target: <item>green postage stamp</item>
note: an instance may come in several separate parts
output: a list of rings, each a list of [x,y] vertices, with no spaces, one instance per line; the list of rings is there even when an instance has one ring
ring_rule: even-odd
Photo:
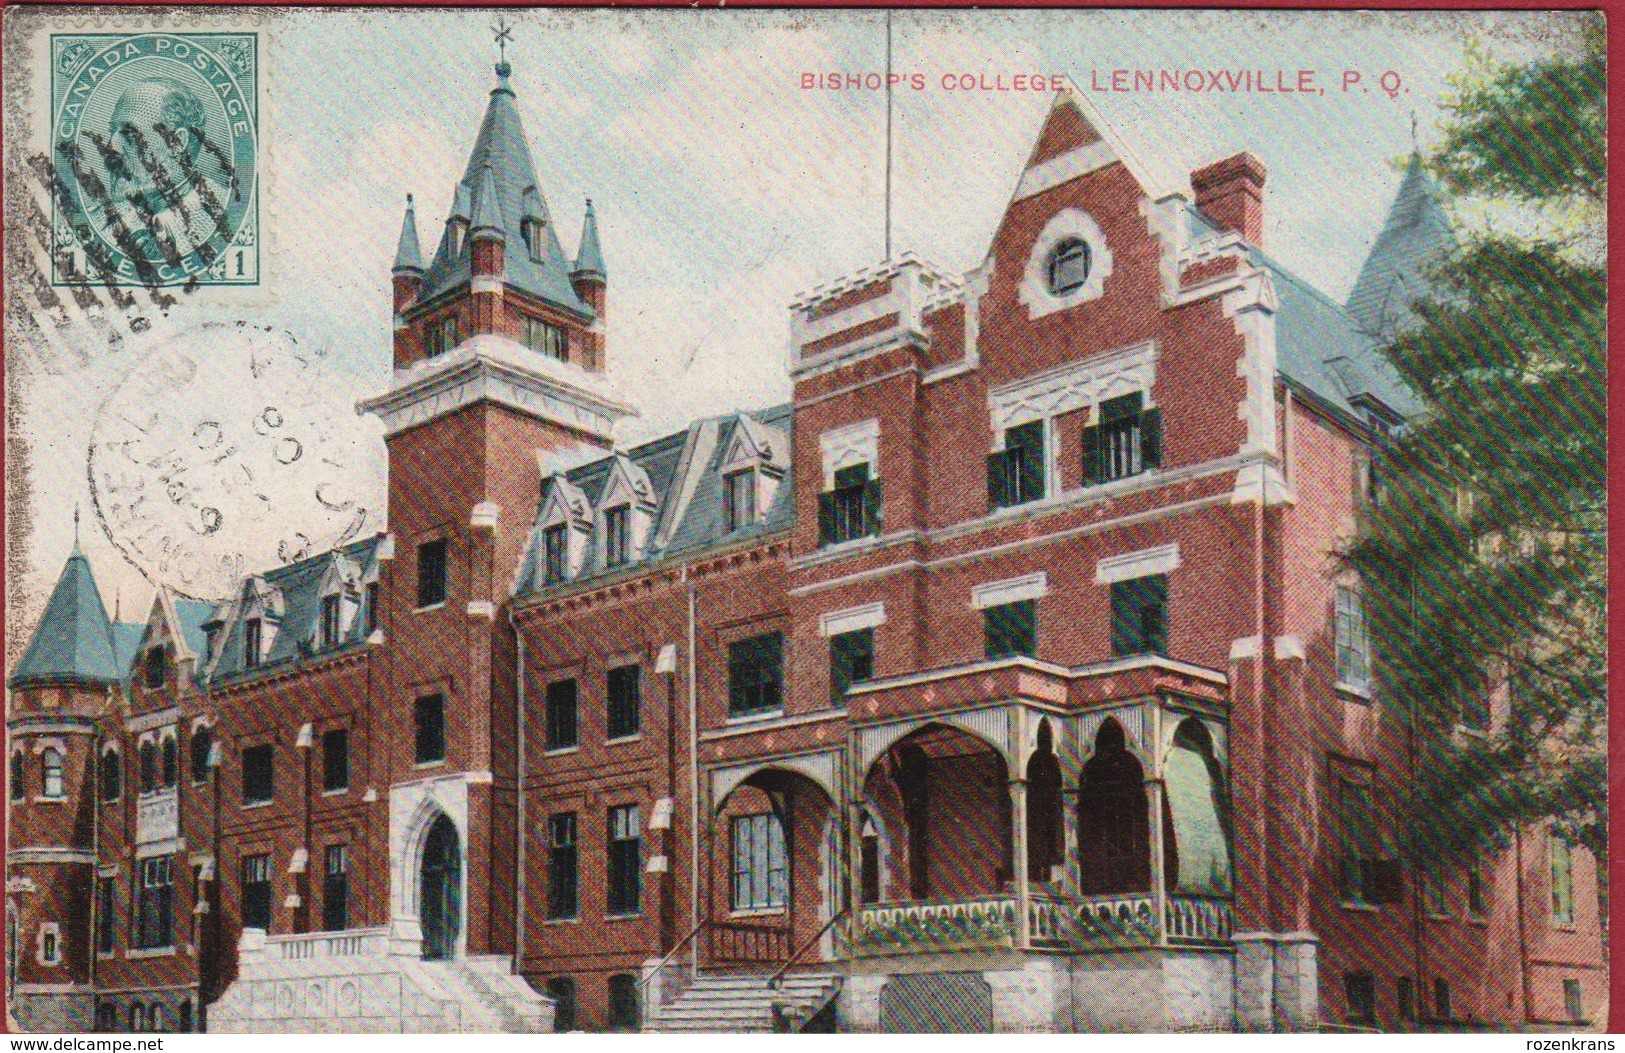
[[[141,32],[52,34],[51,39],[52,172],[53,180],[52,283],[134,286],[249,285],[258,284],[258,36],[253,33],[191,33]]]

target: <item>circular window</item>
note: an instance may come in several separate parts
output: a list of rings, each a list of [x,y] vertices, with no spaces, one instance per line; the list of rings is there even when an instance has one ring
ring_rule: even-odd
[[[1075,291],[1084,285],[1089,275],[1091,263],[1091,250],[1089,244],[1081,238],[1069,237],[1058,242],[1051,251],[1047,263],[1048,284],[1051,295],[1064,296]]]

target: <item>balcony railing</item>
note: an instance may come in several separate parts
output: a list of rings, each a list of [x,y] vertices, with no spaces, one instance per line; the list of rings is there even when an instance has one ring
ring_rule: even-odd
[[[705,957],[708,962],[768,964],[783,962],[792,952],[792,934],[787,925],[730,921],[714,921],[708,927],[708,942]]]
[[[1145,893],[1070,898],[1034,893],[1028,902],[1027,935],[1032,948],[1084,951],[1170,945],[1197,946],[1228,942],[1234,922],[1231,902],[1224,898],[1175,894],[1167,898],[1159,927],[1152,895]],[[853,922],[852,954],[856,957],[959,950],[985,950],[1017,946],[1017,900],[1012,894],[954,901],[875,904],[859,908]]]
[[[366,929],[270,936],[266,938],[266,951],[283,960],[335,959],[368,956],[388,955],[388,930],[384,928]]]

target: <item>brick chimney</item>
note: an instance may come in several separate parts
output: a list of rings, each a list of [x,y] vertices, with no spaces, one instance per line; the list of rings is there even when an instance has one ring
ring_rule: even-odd
[[[1248,243],[1259,247],[1263,246],[1263,197],[1266,169],[1262,161],[1251,152],[1243,152],[1192,172],[1191,181],[1195,206],[1223,230],[1239,232]]]

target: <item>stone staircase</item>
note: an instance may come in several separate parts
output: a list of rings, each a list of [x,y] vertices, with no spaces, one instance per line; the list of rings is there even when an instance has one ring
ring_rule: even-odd
[[[552,1031],[554,1004],[512,972],[506,956],[479,956],[447,961],[426,961],[414,955],[393,953],[384,930],[354,930],[344,933],[273,937],[249,929],[239,947],[240,975],[208,1010],[207,1030],[216,1033],[532,1033]]]
[[[742,974],[701,974],[682,994],[652,1015],[643,1030],[656,1033],[769,1033],[775,1031],[775,1005],[779,1005],[785,1030],[797,1031],[831,1003],[841,988],[841,977],[832,973],[797,973],[785,975],[780,989],[769,988],[765,976]]]

